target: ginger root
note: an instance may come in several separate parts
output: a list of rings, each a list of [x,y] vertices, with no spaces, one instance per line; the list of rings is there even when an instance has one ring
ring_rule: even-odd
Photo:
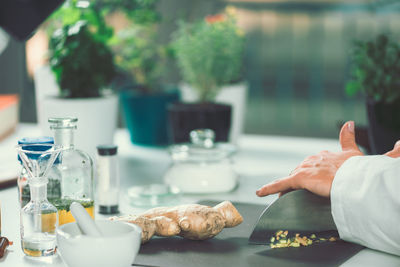
[[[177,223],[172,220],[168,217],[158,216],[152,218],[148,218],[143,216],[139,216],[127,215],[129,216],[115,217],[111,217],[110,220],[114,220],[127,222],[135,224],[142,228],[141,240],[142,238],[142,243],[146,243],[153,235],[164,236],[173,236],[179,234],[181,230]]]
[[[153,235],[162,236],[170,236],[179,235],[185,238],[196,240],[203,240],[211,238],[221,232],[224,227],[233,227],[238,225],[244,220],[232,203],[227,200],[213,207],[196,204],[191,204],[172,207],[160,207],[151,209],[138,216],[131,216],[113,217],[112,220],[118,220],[136,224],[142,228],[142,243],[146,243]]]

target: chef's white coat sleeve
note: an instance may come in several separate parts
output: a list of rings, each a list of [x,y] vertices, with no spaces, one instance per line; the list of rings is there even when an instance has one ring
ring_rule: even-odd
[[[385,156],[357,156],[349,159],[339,168],[333,181],[331,192],[331,198],[332,214],[340,236],[344,240],[351,242],[360,244],[370,248],[398,255],[400,255],[400,158],[396,159]]]

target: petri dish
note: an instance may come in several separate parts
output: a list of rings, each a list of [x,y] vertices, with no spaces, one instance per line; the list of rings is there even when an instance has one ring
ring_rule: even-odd
[[[181,192],[178,187],[165,184],[150,184],[148,185],[134,186],[127,189],[127,197],[131,206],[140,207],[147,207],[164,206],[171,205],[179,203]]]

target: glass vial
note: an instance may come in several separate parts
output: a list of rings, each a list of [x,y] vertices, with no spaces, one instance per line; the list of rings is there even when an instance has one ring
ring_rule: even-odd
[[[113,214],[118,213],[119,191],[119,182],[120,184],[119,175],[117,153],[117,146],[113,145],[98,145],[97,150],[97,202],[99,206],[99,213],[104,214]]]

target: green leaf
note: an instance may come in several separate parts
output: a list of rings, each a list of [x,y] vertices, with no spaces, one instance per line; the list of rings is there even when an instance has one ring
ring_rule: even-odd
[[[202,20],[195,23],[186,23],[182,21],[178,21],[178,29],[173,35],[173,45],[178,65],[185,81],[198,90],[201,100],[213,100],[221,85],[240,79],[242,68],[242,60],[244,45],[244,38],[236,24],[235,18],[225,14],[224,19],[213,23]]]
[[[352,81],[350,82],[348,82],[346,86],[346,93],[347,95],[352,97],[352,96],[356,95],[357,92],[361,90],[360,84],[358,82]]]
[[[399,44],[393,41],[386,35],[379,35],[372,41],[363,42],[359,41],[355,43],[352,56],[352,70],[351,68],[352,77],[351,81],[347,84],[345,89],[347,94],[351,96],[357,92],[362,91],[368,96],[378,101],[388,102],[392,102],[400,98],[400,77],[399,73],[400,67],[400,48]]]

